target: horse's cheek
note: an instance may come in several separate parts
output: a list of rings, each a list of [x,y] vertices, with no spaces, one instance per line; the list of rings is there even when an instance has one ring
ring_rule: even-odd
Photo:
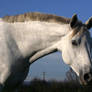
[[[68,53],[62,53],[62,58],[65,64],[71,65],[71,61],[72,61],[69,55],[66,54]]]

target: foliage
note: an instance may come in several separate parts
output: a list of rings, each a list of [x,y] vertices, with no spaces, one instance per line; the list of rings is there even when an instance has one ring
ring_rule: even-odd
[[[84,86],[84,87],[74,82],[75,83],[71,82],[66,82],[60,81],[62,82],[54,81],[46,81],[38,79],[35,79],[31,81],[30,84],[31,85],[23,85],[19,88],[19,92],[92,92],[92,90],[91,86]]]
[[[92,92],[92,88],[90,84],[90,87],[89,85],[85,86],[81,86],[78,80],[78,78],[76,74],[75,74],[71,68],[70,67],[69,71],[66,72],[66,77],[64,81],[60,81],[52,80],[48,81],[39,79],[36,78],[29,82],[31,83],[28,85],[23,85],[19,88],[19,92]]]

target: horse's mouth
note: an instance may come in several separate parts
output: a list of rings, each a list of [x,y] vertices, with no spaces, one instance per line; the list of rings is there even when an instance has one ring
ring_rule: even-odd
[[[82,79],[79,79],[81,85],[87,85],[88,83]]]

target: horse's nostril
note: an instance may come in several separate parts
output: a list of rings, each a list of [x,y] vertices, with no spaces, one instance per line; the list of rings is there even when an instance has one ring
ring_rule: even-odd
[[[88,73],[87,72],[84,76],[84,80],[86,80],[87,81],[90,77]]]

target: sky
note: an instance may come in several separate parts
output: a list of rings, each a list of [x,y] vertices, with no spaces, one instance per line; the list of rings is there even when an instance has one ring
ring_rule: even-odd
[[[44,13],[55,14],[59,16],[63,16],[71,18],[72,16],[72,15],[76,13],[78,16],[78,18],[84,22],[87,20],[88,20],[88,18],[92,16],[92,0],[0,0],[0,17],[2,17],[6,15],[11,15],[22,14],[26,12],[40,12]],[[30,66],[30,69],[27,79],[32,79],[36,77],[41,78],[42,78],[43,74],[44,71],[46,74],[46,79],[49,80],[49,79],[64,80],[65,78],[65,74],[67,70],[68,72],[69,67],[65,64],[64,64],[62,59],[61,54],[60,52],[56,52],[58,53],[51,54],[47,56],[43,57],[43,58],[38,60]]]

